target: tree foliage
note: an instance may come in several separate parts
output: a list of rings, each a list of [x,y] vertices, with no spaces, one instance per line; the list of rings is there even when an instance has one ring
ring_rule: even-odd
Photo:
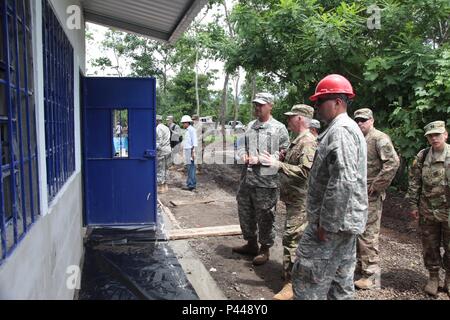
[[[433,120],[445,120],[450,126],[450,80],[449,76],[450,52],[450,2],[446,0],[386,0],[376,2],[380,12],[380,29],[368,28],[372,17],[369,8],[374,1],[266,0],[241,1],[235,6],[232,17],[236,25],[238,48],[235,63],[249,70],[260,72],[282,86],[284,95],[278,104],[287,109],[295,102],[308,102],[308,97],[313,93],[316,83],[327,74],[336,73],[344,75],[352,82],[357,95],[351,111],[364,106],[371,107],[374,111],[378,127],[389,132],[404,158],[411,159],[425,143],[422,126]]]

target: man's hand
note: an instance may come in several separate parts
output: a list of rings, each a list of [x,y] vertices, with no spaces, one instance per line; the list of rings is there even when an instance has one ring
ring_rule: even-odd
[[[323,242],[326,242],[327,241],[326,236],[326,230],[324,229],[320,226],[318,226],[318,230],[317,231],[319,240]]]
[[[251,165],[255,165],[259,164],[259,158],[255,156],[249,156],[248,159],[248,163]]]
[[[368,191],[368,195],[371,196],[375,195],[377,192],[373,187],[374,186],[370,186]]]
[[[275,166],[277,165],[277,161],[266,151],[264,151],[264,153],[259,156],[259,160],[262,165],[267,166]]]
[[[195,161],[195,152],[193,148],[191,152],[191,157],[192,161],[196,162]]]
[[[408,215],[414,219],[414,220],[418,220],[419,218],[419,214],[418,210],[414,210],[409,212],[408,211]]]
[[[283,162],[285,159],[287,151],[288,150],[284,149],[280,151],[279,156],[279,161]]]

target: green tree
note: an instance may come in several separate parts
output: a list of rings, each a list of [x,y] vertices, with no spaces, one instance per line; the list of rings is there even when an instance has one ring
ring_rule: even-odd
[[[249,72],[257,72],[279,83],[282,97],[279,105],[284,108],[299,102],[308,102],[308,97],[312,94],[317,83],[325,74],[336,73],[344,75],[352,82],[357,95],[350,112],[359,107],[368,106],[374,109],[377,125],[391,134],[396,145],[404,157],[411,159],[425,143],[422,127],[429,121],[440,119],[448,121],[449,115],[449,31],[450,4],[449,0],[386,0],[377,2],[380,13],[380,29],[369,28],[368,22],[372,15],[367,11],[374,1],[274,0],[250,0],[240,2],[235,6],[231,19],[236,24],[238,48],[236,64],[242,66]]]

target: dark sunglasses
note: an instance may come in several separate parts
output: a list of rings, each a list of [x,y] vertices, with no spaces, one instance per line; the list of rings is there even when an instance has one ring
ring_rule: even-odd
[[[330,100],[335,100],[338,98],[334,97],[329,97],[327,98],[318,98],[315,104],[315,107],[318,107],[322,105],[326,102]]]
[[[253,105],[256,109],[257,108],[264,106],[266,104],[253,103]]]
[[[369,119],[358,118],[354,120],[356,121],[354,122],[359,123],[364,123],[368,121]]]

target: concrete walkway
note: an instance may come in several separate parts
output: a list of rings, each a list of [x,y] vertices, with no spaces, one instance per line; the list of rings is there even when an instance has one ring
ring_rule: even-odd
[[[201,300],[228,300],[211,276],[209,272],[195,253],[190,246],[188,240],[169,240],[169,245],[174,252],[190,283],[191,283],[197,294]],[[167,208],[163,206],[160,211],[161,212],[165,231],[171,230],[174,226],[174,224],[168,216]]]

